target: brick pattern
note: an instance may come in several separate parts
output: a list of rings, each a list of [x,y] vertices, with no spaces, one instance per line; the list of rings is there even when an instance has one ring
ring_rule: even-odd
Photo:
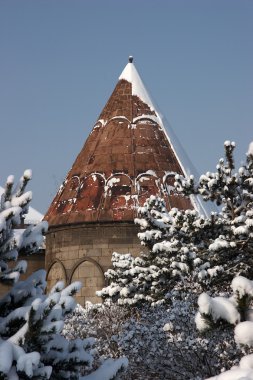
[[[132,111],[132,85],[128,82],[124,80],[120,80],[116,86],[112,94],[104,108],[101,113],[98,119],[108,120],[114,117],[119,116],[123,116],[130,120],[133,118]]]
[[[137,207],[143,204],[145,198],[157,194],[165,198],[168,207],[192,208],[190,200],[174,193],[172,197],[167,191],[164,177],[166,172],[171,172],[183,174],[180,165],[164,132],[157,122],[151,118],[157,115],[136,96],[132,96],[132,85],[124,80],[120,80],[117,85],[71,169],[64,182],[61,191],[57,193],[45,217],[50,225],[55,225],[85,222],[110,221],[132,221],[136,215]],[[145,188],[137,181],[137,177],[149,170],[155,171],[156,175],[146,181]],[[108,183],[114,174],[116,180],[108,190]],[[128,184],[124,183],[124,176],[130,180]],[[144,116],[133,124],[133,119]]]

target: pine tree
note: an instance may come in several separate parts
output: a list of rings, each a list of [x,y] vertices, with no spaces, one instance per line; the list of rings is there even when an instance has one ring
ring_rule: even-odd
[[[125,255],[113,254],[112,263],[114,268],[105,273],[111,284],[99,293],[105,299],[110,298],[115,302],[121,304],[145,302],[160,303],[166,301],[166,294],[175,287],[179,289],[190,289],[194,292],[208,289],[215,292],[222,286],[223,292],[228,288],[233,277],[240,274],[249,278],[253,278],[253,261],[252,257],[253,243],[253,149],[249,149],[245,164],[236,172],[233,155],[235,146],[233,142],[225,141],[225,159],[220,159],[215,172],[202,175],[196,185],[193,175],[186,179],[182,176],[176,176],[175,188],[178,193],[187,196],[201,196],[204,201],[208,201],[222,207],[220,212],[214,212],[208,217],[203,216],[194,210],[181,211],[176,209],[167,210],[162,199],[152,196],[148,199],[143,207],[139,208],[139,217],[134,222],[140,226],[141,232],[137,235],[147,250],[137,258],[133,258],[130,254]]]
[[[26,186],[31,178],[31,171],[26,169],[17,187],[13,189],[14,179],[12,175],[8,177],[4,193],[1,198],[0,213],[0,282],[13,285],[11,289],[0,301],[0,380],[51,379],[55,380],[62,379],[86,379],[85,375],[93,370],[93,353],[94,339],[88,338],[83,340],[79,339],[68,340],[61,335],[66,315],[74,310],[76,303],[73,296],[81,287],[81,283],[76,282],[65,288],[62,282],[57,283],[47,296],[46,291],[46,273],[43,269],[35,272],[26,281],[19,281],[19,277],[26,269],[26,262],[22,261],[11,267],[8,263],[17,260],[20,252],[28,254],[37,252],[43,240],[43,234],[47,229],[47,222],[42,222],[35,226],[30,226],[21,233],[17,234],[15,227],[27,212],[32,196],[31,192],[25,192]],[[108,367],[104,379],[108,380],[113,378],[120,368],[126,366],[126,360],[121,359],[114,362],[105,362],[103,366]],[[100,372],[102,367],[95,370]]]
[[[212,267],[216,263],[222,267],[224,272],[221,277],[221,281],[224,285],[225,280],[229,283],[235,275],[241,274],[249,278],[253,277],[252,255],[253,251],[253,145],[251,142],[246,158],[245,164],[235,171],[234,155],[235,143],[227,141],[224,143],[226,160],[220,159],[216,169],[218,170],[213,173],[208,172],[200,177],[199,183],[195,186],[193,177],[187,180],[177,175],[176,188],[185,195],[199,194],[206,201],[211,201],[222,207],[221,212],[215,215],[214,224],[218,229],[212,237],[207,235],[202,241],[206,240],[208,244],[207,257],[211,262]],[[205,254],[205,250],[199,250],[201,255]],[[211,214],[210,221],[213,216]]]

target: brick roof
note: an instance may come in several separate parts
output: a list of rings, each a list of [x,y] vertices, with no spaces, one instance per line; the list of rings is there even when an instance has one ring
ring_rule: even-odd
[[[155,109],[137,72],[134,65],[130,60],[119,80],[112,94],[97,120],[82,149],[62,184],[45,216],[50,226],[86,222],[92,222],[133,221],[138,206],[143,204],[147,197],[153,194],[158,194],[165,198],[169,208],[176,207],[182,209],[193,207],[189,199],[178,195],[173,187],[175,173],[183,174],[184,171],[170,142],[158,113]]]

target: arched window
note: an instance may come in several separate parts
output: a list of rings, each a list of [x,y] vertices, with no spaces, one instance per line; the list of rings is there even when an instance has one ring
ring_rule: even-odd
[[[120,174],[115,174],[108,178],[105,189],[106,193],[105,208],[111,210],[113,214],[113,218],[118,220],[123,219],[127,212],[135,207],[134,200],[131,195],[132,193],[132,182],[131,178],[127,175],[123,173],[118,173]]]
[[[103,271],[99,264],[95,260],[88,258],[84,258],[80,262],[76,264],[72,271],[70,278],[70,282],[81,281],[83,285],[82,289],[77,293],[75,297],[78,303],[85,307],[85,301],[89,301],[93,303],[97,303],[101,302],[101,298],[96,295],[96,291],[102,289],[105,285],[105,281]]]
[[[61,262],[57,259],[51,264],[48,270],[46,278],[47,280],[47,291],[50,291],[55,284],[59,281],[63,281],[66,286],[67,282],[67,277],[66,270],[62,262]]]

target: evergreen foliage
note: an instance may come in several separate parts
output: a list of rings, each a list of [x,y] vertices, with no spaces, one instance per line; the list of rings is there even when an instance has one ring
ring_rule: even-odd
[[[196,297],[190,293],[179,291],[172,291],[170,295],[170,303],[166,305],[157,305],[151,308],[148,303],[139,307],[120,306],[116,304],[108,303],[101,305],[86,305],[85,309],[78,306],[72,314],[67,317],[64,329],[64,335],[71,338],[92,336],[97,339],[97,347],[99,354],[108,357],[117,358],[125,355],[129,361],[128,369],[120,376],[120,380],[127,380],[131,379],[142,380],[166,379],[171,380],[203,380],[220,372],[222,368],[227,370],[238,364],[241,357],[250,351],[238,347],[233,337],[233,326],[226,324],[217,325],[215,329],[210,329],[201,334],[196,330],[194,318],[196,314]]]
[[[1,198],[0,215],[0,282],[6,284],[12,284],[12,287],[0,301],[0,380],[54,379],[86,379],[92,371],[96,380],[96,372],[102,369],[98,367],[94,373],[93,364],[93,353],[94,339],[90,338],[82,340],[78,338],[70,340],[64,338],[61,334],[64,324],[65,316],[74,310],[76,303],[73,297],[81,287],[81,283],[75,282],[65,288],[63,282],[58,282],[47,296],[46,291],[46,273],[43,269],[35,272],[26,281],[19,281],[19,277],[26,269],[26,261],[21,261],[12,267],[12,261],[16,261],[20,252],[30,254],[38,251],[43,240],[43,234],[47,229],[47,222],[42,222],[35,226],[30,226],[24,231],[15,229],[28,209],[32,196],[31,192],[25,192],[26,186],[31,178],[31,171],[27,170],[21,178],[17,188],[13,188],[14,180],[13,176],[8,177],[4,193]],[[105,370],[104,379],[108,380],[114,378],[119,369],[127,365],[125,358],[110,363],[105,361],[102,365]]]
[[[249,150],[245,164],[236,171],[234,161],[234,142],[225,141],[225,159],[220,159],[215,172],[209,172],[201,176],[197,184],[192,176],[187,178],[177,175],[175,185],[176,191],[182,195],[191,197],[198,196],[202,197],[204,201],[212,202],[218,206],[222,206],[220,212],[213,212],[208,216],[202,216],[195,210],[189,210],[185,211],[174,209],[168,211],[163,200],[152,195],[139,210],[139,217],[134,222],[140,226],[141,232],[137,235],[146,249],[137,259],[128,254],[120,255],[114,252],[112,260],[113,269],[108,270],[106,274],[110,284],[99,293],[104,299],[111,299],[119,304],[135,304],[146,302],[153,304],[164,302],[167,294],[173,287],[200,292],[201,289],[216,292],[222,287],[222,291],[227,290],[233,277],[239,274],[253,279],[253,208],[253,152]]]
[[[237,359],[241,358],[240,362],[234,362],[232,368],[227,371],[209,379],[218,380],[238,380],[243,379],[248,380],[252,379],[253,373],[253,318],[252,311],[253,289],[253,281],[241,276],[237,276],[232,280],[231,287],[233,292],[232,295],[211,297],[206,293],[202,293],[198,299],[198,311],[195,317],[196,328],[203,334],[210,332],[215,335],[216,331],[223,331],[230,328],[232,337],[232,329],[235,325],[234,332],[234,338],[236,345],[232,350],[232,345],[225,341],[226,344],[224,348],[223,359],[222,365],[227,369],[228,360],[225,360],[226,356],[231,358],[236,351],[240,350],[241,354],[237,352]],[[241,357],[242,352],[245,356]],[[232,363],[230,359],[230,368]]]

